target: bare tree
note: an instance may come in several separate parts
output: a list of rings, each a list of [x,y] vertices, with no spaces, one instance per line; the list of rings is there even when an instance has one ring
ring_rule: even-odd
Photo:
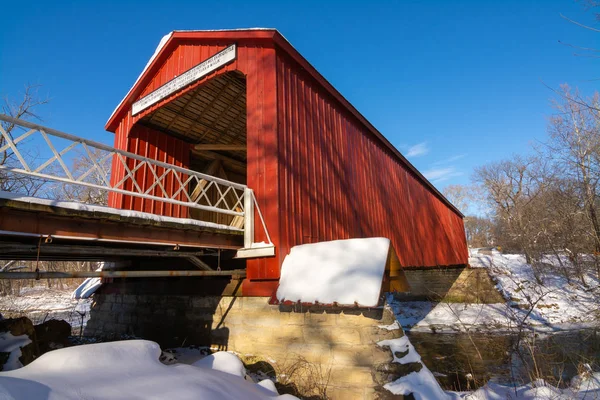
[[[469,246],[473,248],[495,246],[494,223],[489,218],[477,216],[466,216],[464,221],[467,241]]]
[[[558,113],[550,119],[549,130],[549,140],[547,144],[547,156],[551,158],[565,175],[577,183],[577,190],[582,202],[582,207],[587,215],[591,234],[596,252],[600,252],[600,223],[597,212],[600,184],[600,112],[581,104],[574,100],[580,97],[577,91],[573,92],[567,85],[562,87],[563,93],[563,101],[553,103]],[[597,92],[592,98],[587,103],[599,105],[599,96]]]
[[[482,186],[487,194],[487,198],[503,237],[499,238],[503,241],[504,245],[515,250],[524,252],[528,262],[532,262],[532,257],[535,232],[535,220],[532,216],[535,209],[534,202],[543,191],[545,186],[544,181],[540,179],[540,173],[545,167],[543,160],[537,157],[527,157],[515,156],[511,159],[489,164],[476,169],[473,176],[474,182]]]
[[[39,95],[39,91],[40,85],[26,85],[22,99],[18,100],[12,100],[8,96],[4,96],[2,108],[3,113],[12,117],[27,120],[41,120],[36,111],[38,107],[48,103],[49,99],[42,99]],[[15,174],[9,172],[5,170],[0,170],[0,190],[10,192],[19,192],[28,195],[34,195],[43,187],[46,181],[23,175]],[[4,147],[7,143],[7,139],[14,140],[13,136],[19,128],[13,123],[2,121],[0,125],[3,129],[0,133],[0,148]],[[13,166],[18,167],[20,164],[13,150],[8,147],[0,153],[0,165],[9,167]],[[37,155],[30,153],[23,154],[29,158],[33,158]]]
[[[443,191],[444,196],[448,198],[456,208],[457,208],[464,214],[468,214],[469,207],[473,200],[472,189],[465,185],[456,184],[454,185],[448,185]]]
[[[89,153],[82,151],[72,161],[73,165],[71,171],[76,176],[87,175],[83,182],[99,185],[103,185],[105,179],[110,181],[110,174],[112,158],[106,156],[106,151],[96,148],[88,148]],[[54,198],[60,200],[75,201],[89,204],[104,205],[108,205],[108,191],[87,186],[63,183],[54,185],[53,194]]]

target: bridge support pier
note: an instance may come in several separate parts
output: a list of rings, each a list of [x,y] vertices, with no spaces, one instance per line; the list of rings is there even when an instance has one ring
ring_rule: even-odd
[[[164,347],[179,347],[183,343],[211,346],[213,350],[228,350],[237,352],[249,368],[270,364],[269,370],[281,373],[291,372],[293,368],[301,368],[312,382],[293,382],[304,396],[316,395],[321,397],[326,390],[327,398],[344,400],[382,398],[387,394],[383,386],[396,376],[399,364],[392,363],[394,358],[389,348],[376,344],[384,340],[399,338],[405,334],[399,326],[394,327],[395,317],[389,306],[367,309],[315,306],[300,306],[270,305],[268,297],[176,295],[96,293],[85,335],[108,336],[131,335],[157,341]],[[420,365],[401,365],[405,369],[421,369]],[[315,382],[322,392],[308,392],[316,389]]]

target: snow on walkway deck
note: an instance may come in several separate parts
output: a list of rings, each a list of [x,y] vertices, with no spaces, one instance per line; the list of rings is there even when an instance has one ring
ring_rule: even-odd
[[[243,232],[243,229],[233,227],[226,225],[186,218],[179,218],[157,215],[150,213],[129,210],[125,210],[104,206],[85,204],[77,202],[65,201],[24,196],[16,193],[0,191],[0,199],[15,201],[22,203],[43,206],[55,207],[64,209],[84,212],[92,214],[106,214],[118,216],[125,218],[134,218],[162,223],[169,223],[224,230],[228,230],[234,232]]]

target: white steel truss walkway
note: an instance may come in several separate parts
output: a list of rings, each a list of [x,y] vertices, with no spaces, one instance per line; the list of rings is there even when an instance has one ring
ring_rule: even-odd
[[[76,187],[100,193],[115,193],[172,204],[215,213],[231,215],[236,223],[222,228],[229,230],[236,230],[244,233],[244,248],[237,252],[239,257],[269,256],[274,254],[274,249],[255,197],[252,190],[245,185],[233,182],[114,148],[110,146],[5,115],[0,114],[0,121],[4,122],[0,127],[0,183],[6,184],[24,177],[41,183],[34,197],[61,199],[59,187]],[[254,243],[254,223],[255,207],[268,241],[263,247]],[[120,168],[125,172],[121,179],[111,179],[111,169]]]

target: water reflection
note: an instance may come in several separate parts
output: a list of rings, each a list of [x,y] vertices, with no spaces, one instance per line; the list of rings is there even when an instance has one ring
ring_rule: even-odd
[[[563,387],[568,385],[572,377],[578,374],[582,364],[587,363],[596,371],[600,370],[600,329],[587,329],[586,330],[562,332],[549,335],[529,335],[519,340],[519,334],[443,333],[406,332],[408,336],[425,363],[434,374],[444,389],[460,391],[478,388],[490,380],[497,383],[508,384],[514,383],[523,384],[538,378],[542,378],[555,385]]]

